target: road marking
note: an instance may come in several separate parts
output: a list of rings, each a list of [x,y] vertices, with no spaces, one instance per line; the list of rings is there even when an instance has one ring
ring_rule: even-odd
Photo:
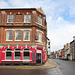
[[[53,63],[54,63],[57,65],[56,69],[62,74],[60,75],[64,75],[63,74],[58,67],[60,66],[53,60],[52,59]]]
[[[64,75],[63,74],[58,67],[56,69],[62,74],[60,75]]]

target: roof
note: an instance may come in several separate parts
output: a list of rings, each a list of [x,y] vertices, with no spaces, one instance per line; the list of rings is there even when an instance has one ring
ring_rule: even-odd
[[[20,10],[18,9],[23,10],[36,10],[36,8],[0,8],[0,10]]]
[[[37,11],[38,11],[44,15],[45,15],[44,10],[43,12],[42,7],[38,8],[37,7]]]
[[[45,15],[44,10],[43,12],[42,7],[38,8],[0,8],[0,10],[36,10],[42,14]]]

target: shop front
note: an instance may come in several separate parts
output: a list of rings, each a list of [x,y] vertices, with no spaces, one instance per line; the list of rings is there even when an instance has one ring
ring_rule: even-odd
[[[44,51],[42,47],[31,48],[33,47],[29,46],[25,47],[27,46],[17,46],[19,47],[15,46],[9,46],[11,47],[6,46],[2,47],[4,48],[0,48],[0,64],[27,64],[25,63],[30,64],[38,64],[38,63],[40,64],[45,63],[46,59],[47,61],[47,55],[45,51],[45,49]]]

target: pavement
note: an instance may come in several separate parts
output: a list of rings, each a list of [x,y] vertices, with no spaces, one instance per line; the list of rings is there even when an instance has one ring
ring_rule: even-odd
[[[0,69],[49,69],[56,68],[58,66],[55,62],[50,59],[48,59],[44,65],[36,66],[26,65],[20,66],[22,65],[16,66],[8,66],[10,65],[6,66],[0,66]]]

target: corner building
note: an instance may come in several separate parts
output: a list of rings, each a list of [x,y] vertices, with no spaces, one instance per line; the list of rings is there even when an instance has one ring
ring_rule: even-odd
[[[0,9],[0,64],[23,64],[27,63],[32,64],[38,64],[38,63],[42,64],[46,62],[47,58],[47,36],[46,38],[47,34],[47,29],[46,16],[42,9],[43,8],[36,8],[38,9],[34,8],[12,8],[10,9]]]

